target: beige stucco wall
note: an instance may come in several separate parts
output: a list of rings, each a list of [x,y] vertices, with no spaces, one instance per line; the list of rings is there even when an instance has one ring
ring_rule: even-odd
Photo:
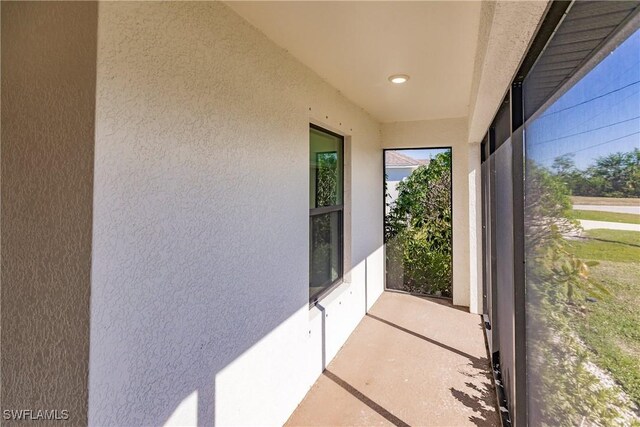
[[[89,422],[94,425],[155,425],[197,422],[203,425],[282,425],[382,290],[382,153],[378,123],[221,3],[127,3],[100,3],[98,48],[89,407]],[[351,201],[346,213],[347,281],[322,302],[322,309],[308,307],[309,196],[308,127],[311,121],[347,135],[346,199]]]
[[[385,123],[382,127],[382,139],[384,148],[415,148],[452,147],[453,194],[453,304],[469,307],[471,312],[478,313],[482,307],[478,303],[478,295],[481,295],[481,274],[477,269],[481,267],[477,261],[477,236],[481,230],[477,228],[477,219],[473,216],[476,211],[475,198],[470,198],[470,185],[479,187],[480,176],[473,171],[479,170],[480,158],[471,150],[479,150],[477,144],[471,145],[467,143],[467,117],[450,119],[406,122]],[[474,187],[472,196],[477,195]]]
[[[487,130],[516,73],[543,16],[548,6],[548,0],[498,0],[498,1],[482,1],[478,41],[469,104],[468,127],[468,138],[470,143],[477,143],[481,141]]]
[[[2,337],[1,364],[1,402],[3,410],[68,410],[69,420],[55,425],[82,425],[87,423],[90,282],[96,47],[97,3],[2,2],[1,139],[1,313]],[[3,419],[2,425],[13,425]]]

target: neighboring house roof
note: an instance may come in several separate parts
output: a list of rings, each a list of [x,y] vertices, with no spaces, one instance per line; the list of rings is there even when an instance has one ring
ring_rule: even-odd
[[[430,160],[428,159],[420,160],[412,158],[397,151],[386,151],[385,156],[385,162],[387,167],[417,167],[423,165],[428,165]]]

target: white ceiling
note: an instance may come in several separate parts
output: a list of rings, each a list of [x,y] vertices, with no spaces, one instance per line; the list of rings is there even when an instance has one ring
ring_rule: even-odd
[[[304,2],[241,1],[226,3],[235,11],[354,102],[362,107],[379,120],[385,122],[447,118],[467,116],[468,112],[480,18],[481,1],[456,1],[370,2],[349,1],[341,2]],[[412,78],[403,85],[392,85],[387,78],[393,74],[408,74]]]

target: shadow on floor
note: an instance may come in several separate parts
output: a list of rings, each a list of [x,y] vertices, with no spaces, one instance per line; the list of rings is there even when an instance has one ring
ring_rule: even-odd
[[[328,370],[326,370],[323,374],[363,403],[389,421],[399,427],[409,427],[409,425],[375,402],[351,385],[339,377]]]
[[[479,427],[489,427],[495,425],[495,393],[492,384],[486,382],[480,387],[473,383],[467,382],[465,384],[468,389],[480,394],[480,398],[470,394],[465,391],[456,389],[452,387],[450,390],[453,397],[465,406],[471,409],[476,415],[469,417],[469,421]]]
[[[437,301],[401,293],[385,292],[366,315],[314,385],[288,421],[288,426],[369,426],[373,425],[420,426],[500,426],[500,420],[493,392],[491,373],[480,316],[452,306],[448,301]]]
[[[469,359],[471,368],[480,370],[489,369],[489,365],[486,359],[476,357],[466,353],[448,345],[442,343],[403,327],[380,317],[368,313],[365,315],[413,336],[421,339],[439,347]]]
[[[447,307],[456,310],[461,311],[465,313],[469,313],[468,307],[456,305],[452,304],[452,299],[447,297],[440,297],[417,293],[413,293],[400,290],[390,289],[386,289],[385,292],[396,293],[422,299],[429,302]]]
[[[471,395],[463,390],[459,390],[453,387],[449,388],[453,397],[465,406],[471,409],[476,415],[469,417],[469,421],[479,427],[486,427],[495,425],[495,393],[491,381],[491,377],[485,373],[490,369],[490,365],[487,359],[473,356],[457,349],[410,330],[380,317],[367,313],[367,316],[404,332],[459,355],[468,358],[470,363],[467,365],[473,370],[480,371],[476,374],[471,374],[464,372],[459,373],[471,377],[481,377],[486,380],[481,387],[471,382],[466,382],[465,385],[468,389],[476,392],[480,397]]]

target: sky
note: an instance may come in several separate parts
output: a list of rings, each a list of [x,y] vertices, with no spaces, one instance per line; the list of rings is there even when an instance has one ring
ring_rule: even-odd
[[[429,159],[433,158],[437,154],[449,151],[450,149],[447,148],[443,149],[413,149],[393,150],[399,152],[405,155],[413,158],[417,160]]]
[[[613,153],[630,151],[634,148],[640,148],[640,30],[638,30],[611,53],[567,92],[530,124],[525,129],[526,148],[528,157],[545,166],[550,166],[556,157],[566,154],[572,154],[577,168],[583,169],[593,164],[597,157]]]

